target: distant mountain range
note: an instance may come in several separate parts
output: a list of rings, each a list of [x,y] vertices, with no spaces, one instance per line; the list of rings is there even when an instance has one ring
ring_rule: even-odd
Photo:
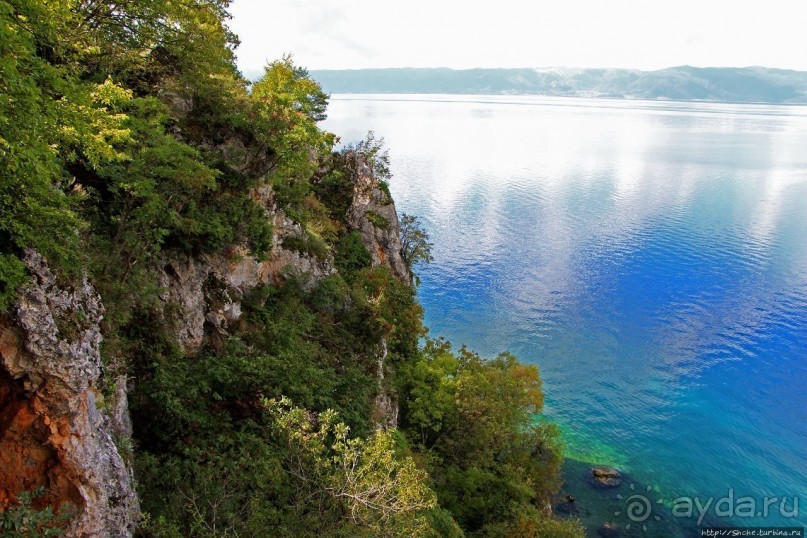
[[[539,95],[726,102],[798,104],[807,104],[807,72],[758,67],[736,68],[703,68],[682,66],[653,71],[614,69],[541,68],[498,69],[398,68],[349,70],[312,70],[310,75],[322,84],[324,91],[331,93],[363,93],[480,94],[513,95],[534,94]]]

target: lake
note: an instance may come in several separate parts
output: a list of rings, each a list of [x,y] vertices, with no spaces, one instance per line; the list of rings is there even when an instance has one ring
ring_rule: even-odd
[[[420,269],[419,295],[432,336],[440,335],[490,357],[505,349],[540,367],[546,397],[545,416],[562,427],[567,454],[575,461],[611,465],[625,471],[647,497],[669,509],[677,497],[708,499],[752,497],[760,509],[708,515],[738,525],[807,524],[807,107],[689,103],[508,96],[335,95],[323,126],[348,141],[360,139],[370,129],[387,140],[394,177],[389,185],[400,211],[420,216],[433,241],[434,262]],[[631,522],[620,511],[615,492],[608,492],[617,507],[612,518],[623,525]],[[777,497],[767,516],[759,513],[765,497]],[[795,502],[802,502],[801,516],[790,517]]]

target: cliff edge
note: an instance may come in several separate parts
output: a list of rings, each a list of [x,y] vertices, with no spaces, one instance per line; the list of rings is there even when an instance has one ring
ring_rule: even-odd
[[[42,256],[29,250],[24,258],[32,278],[9,313],[0,318],[0,509],[8,506],[22,493],[44,488],[45,494],[34,502],[34,508],[50,507],[72,515],[66,530],[67,537],[131,536],[139,520],[139,508],[130,458],[132,429],[127,400],[127,386],[136,381],[123,376],[107,378],[100,350],[105,309],[100,296],[86,278],[76,287],[61,283]],[[241,319],[243,298],[258,286],[278,286],[291,275],[302,276],[312,285],[337,272],[332,255],[319,257],[283,247],[284,239],[302,237],[306,230],[279,208],[269,187],[261,187],[254,194],[273,226],[273,248],[264,260],[251,256],[245,246],[234,245],[215,255],[167,254],[158,273],[164,321],[183,353],[192,354],[207,345],[216,346],[229,336],[229,327]],[[374,266],[387,266],[393,275],[408,284],[412,277],[402,258],[400,231],[395,205],[361,155],[351,155],[355,171],[353,195],[346,218],[351,230],[359,232]],[[383,384],[387,343],[382,339],[371,353],[377,355],[379,387],[372,419],[376,425],[395,426],[398,403]]]

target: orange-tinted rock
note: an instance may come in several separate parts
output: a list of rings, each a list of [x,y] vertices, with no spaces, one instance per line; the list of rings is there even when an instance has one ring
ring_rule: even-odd
[[[130,536],[139,514],[131,473],[114,444],[111,420],[98,408],[96,394],[102,390],[102,365],[100,355],[100,324],[103,314],[100,298],[86,281],[76,289],[64,289],[58,283],[41,256],[28,251],[26,262],[32,274],[31,284],[23,290],[11,313],[0,318],[0,511],[15,502],[20,494],[44,487],[47,493],[34,501],[34,508],[53,507],[57,510],[70,506],[74,515],[66,525],[66,537]]]

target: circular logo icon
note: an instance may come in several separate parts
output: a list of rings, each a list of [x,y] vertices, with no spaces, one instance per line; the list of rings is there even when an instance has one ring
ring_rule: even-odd
[[[632,524],[641,524],[642,530],[646,532],[648,528],[645,522],[652,517],[656,521],[660,521],[660,516],[653,514],[653,509],[654,505],[663,503],[661,500],[651,500],[650,495],[652,491],[652,486],[647,486],[645,493],[634,493],[626,498],[622,495],[618,493],[617,498],[623,502],[623,509],[615,512],[614,515],[618,517],[624,514],[630,520],[624,528],[631,529]],[[632,482],[629,486],[630,490],[635,491],[635,486]]]

